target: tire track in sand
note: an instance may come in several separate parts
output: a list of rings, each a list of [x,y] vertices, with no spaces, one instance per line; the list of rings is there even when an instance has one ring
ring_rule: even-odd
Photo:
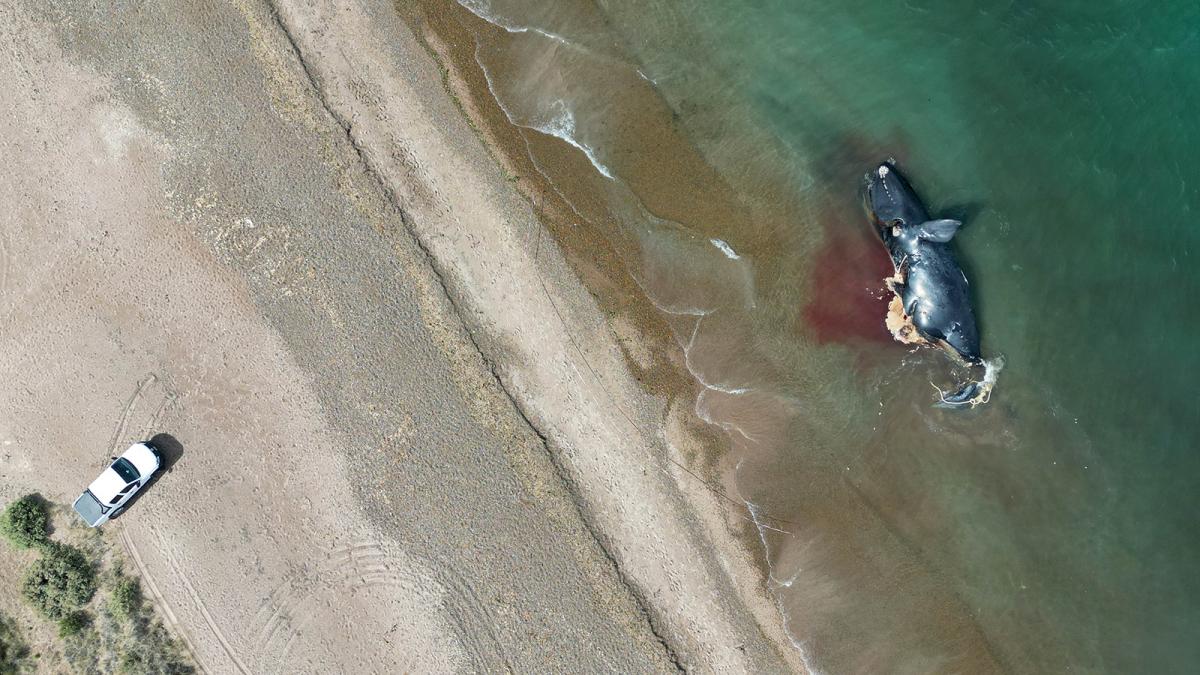
[[[363,561],[386,558],[386,554],[378,544],[366,543],[333,550],[327,553],[325,559],[310,578],[306,579],[304,575],[294,575],[275,586],[256,611],[256,623],[262,623],[256,639],[256,646],[260,651],[273,640],[275,632],[284,624],[290,623],[293,608],[307,596],[318,591],[306,586],[319,586],[328,582],[328,578],[343,569],[346,564],[351,564],[356,567]],[[264,622],[257,618],[266,610],[268,617]]]
[[[435,579],[447,590],[449,599],[445,605],[455,631],[461,643],[465,645],[473,662],[483,672],[515,672],[514,667],[495,630],[496,622],[492,614],[480,600],[472,584],[451,565],[429,560],[429,569],[435,571]]]
[[[119,419],[118,424],[109,443],[109,455],[112,456],[118,453],[120,443],[127,429],[129,421],[137,406],[138,402],[147,388],[157,380],[157,375],[149,372],[137,385],[134,391],[123,407]]]
[[[299,574],[278,584],[260,605],[255,620],[257,626],[255,648],[260,665],[274,668],[274,672],[284,672],[292,646],[316,617],[308,606],[327,593],[336,597],[351,595],[360,590],[384,588],[414,588],[420,585],[417,575],[397,573],[392,567],[404,567],[380,542],[364,542],[329,551],[320,566],[309,574]],[[513,667],[495,632],[495,620],[479,600],[472,586],[448,565],[435,565],[425,560],[424,567],[444,591],[443,602],[457,639],[463,646],[476,669],[482,672],[513,671]]]
[[[149,439],[154,435],[155,431],[161,429],[162,420],[165,418],[167,413],[176,401],[178,397],[177,393],[164,386],[164,397],[147,424],[143,427],[139,438],[144,439]]]
[[[179,621],[144,562],[127,529],[123,527],[120,535],[126,552],[137,568],[140,576],[150,593],[152,602],[156,609],[160,610],[165,621],[170,627],[174,635],[178,636],[183,643],[193,662],[201,672],[207,673],[213,671],[205,666],[189,636]]]
[[[194,663],[202,672],[213,672],[212,668],[205,665],[201,659],[191,636],[184,628],[174,610],[166,600],[158,582],[151,573],[127,528],[122,526],[120,535],[124,547],[150,592],[154,604],[172,630],[173,634],[179,636]],[[183,584],[196,604],[209,627],[229,658],[242,673],[249,673],[217,625],[186,574],[185,575],[156,530],[151,531],[158,543],[155,548],[165,557],[175,575]],[[152,385],[160,381],[156,373],[148,373],[137,384],[133,392],[123,407],[115,430],[110,443],[110,456],[118,453],[139,403],[146,398]],[[163,383],[160,401],[145,425],[141,425],[139,439],[148,438],[153,430],[159,426],[179,396]]]
[[[206,604],[202,599],[191,582],[189,575],[184,572],[161,538],[156,536],[159,550],[164,556],[175,575],[188,592],[214,636],[226,654],[241,674],[248,675],[252,672],[238,656],[235,650],[210,613]]]
[[[7,297],[10,263],[10,256],[6,239],[2,233],[0,233],[0,307],[4,307],[7,303]]]
[[[295,641],[316,617],[307,607],[325,594],[337,596],[352,595],[362,589],[385,587],[416,587],[419,580],[413,575],[403,575],[393,571],[389,561],[393,558],[380,543],[369,542],[331,550],[318,568],[308,575],[301,574],[278,584],[261,604],[256,614],[255,623],[260,625],[256,632],[256,653],[260,664],[265,669],[273,667],[274,672],[283,672]]]

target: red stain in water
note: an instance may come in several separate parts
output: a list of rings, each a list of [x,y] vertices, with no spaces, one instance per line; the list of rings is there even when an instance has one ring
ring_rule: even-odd
[[[821,177],[823,183],[833,187],[819,224],[825,232],[825,241],[813,260],[809,276],[809,297],[799,320],[801,328],[821,344],[834,343],[904,347],[895,341],[885,326],[886,311],[892,295],[883,281],[894,272],[889,256],[863,209],[857,207],[863,198],[862,187],[865,173],[878,162],[889,157],[903,158],[908,155],[909,144],[903,132],[895,130],[880,140],[846,133],[830,146],[832,154],[815,164],[826,171]],[[859,355],[865,358],[875,350],[862,348]]]
[[[891,295],[883,281],[894,272],[890,259],[882,243],[874,235],[864,215],[862,222],[826,222],[826,241],[815,257],[810,276],[809,299],[802,311],[802,320],[819,343],[845,343],[859,340],[877,343],[896,344],[885,326],[885,318]]]

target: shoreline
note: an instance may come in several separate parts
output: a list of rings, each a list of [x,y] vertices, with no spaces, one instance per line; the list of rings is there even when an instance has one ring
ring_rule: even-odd
[[[667,401],[658,435],[667,438],[666,455],[676,484],[720,552],[723,568],[736,585],[738,594],[776,650],[797,671],[810,670],[784,625],[784,619],[768,589],[769,573],[758,523],[746,504],[729,495],[736,492],[727,432],[700,420],[693,409],[703,387],[688,370],[682,353],[664,316],[632,278],[610,240],[595,231],[573,224],[580,216],[531,160],[528,142],[497,103],[473,53],[476,39],[464,21],[486,30],[500,30],[456,3],[423,2],[405,12],[398,1],[395,5],[421,43],[442,69],[443,85],[488,152],[524,199],[535,209],[537,217],[606,318],[611,332],[625,351],[625,363],[647,395]],[[595,159],[576,148],[589,162],[553,167],[557,178],[594,170]],[[664,206],[671,189],[669,183],[657,198]],[[633,356],[644,348],[654,356]]]

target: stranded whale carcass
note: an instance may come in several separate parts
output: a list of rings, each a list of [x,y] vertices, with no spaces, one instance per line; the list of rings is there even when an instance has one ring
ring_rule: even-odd
[[[941,403],[952,406],[977,405],[988,400],[997,368],[983,360],[980,351],[980,339],[970,298],[968,281],[957,261],[950,242],[963,223],[956,220],[932,219],[910,185],[890,161],[881,164],[868,176],[866,202],[872,220],[890,255],[896,272],[886,283],[895,295],[890,304],[886,322],[895,339],[905,343],[941,347],[962,364],[972,369],[984,368],[984,377],[966,382],[952,394],[941,393]]]

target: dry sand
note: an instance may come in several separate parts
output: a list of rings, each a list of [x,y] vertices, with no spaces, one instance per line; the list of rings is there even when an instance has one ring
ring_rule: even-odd
[[[103,529],[126,551],[161,613],[206,672],[595,671],[776,671],[797,667],[748,555],[733,540],[738,520],[678,465],[684,413],[642,390],[628,368],[630,326],[623,326],[626,348],[538,222],[535,210],[511,185],[447,93],[439,67],[387,2],[154,3],[121,9],[22,2],[0,10],[0,379],[0,500],[32,491],[68,504],[116,449],[162,431],[177,438],[183,454],[129,513]],[[0,609],[34,622],[5,583]]]

